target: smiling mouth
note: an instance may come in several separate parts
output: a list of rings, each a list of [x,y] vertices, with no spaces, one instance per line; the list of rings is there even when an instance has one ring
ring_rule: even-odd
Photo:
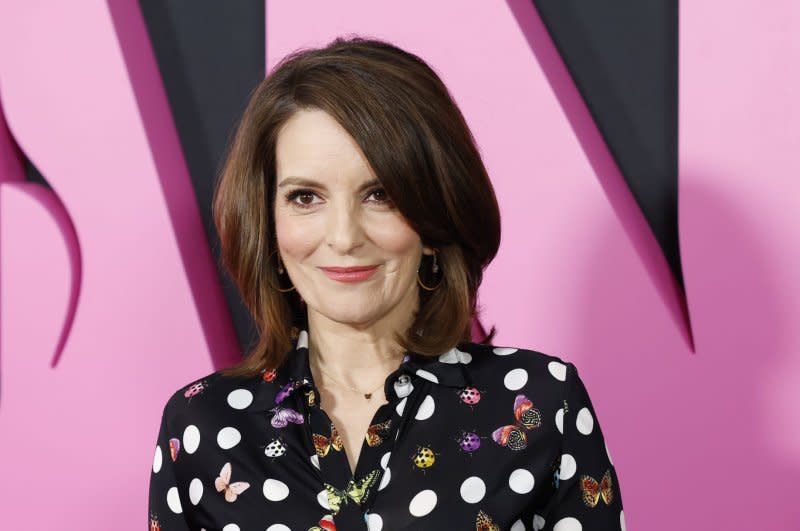
[[[373,266],[347,267],[346,268],[338,267],[328,267],[320,268],[330,279],[342,282],[349,283],[365,281],[373,275],[379,266]]]

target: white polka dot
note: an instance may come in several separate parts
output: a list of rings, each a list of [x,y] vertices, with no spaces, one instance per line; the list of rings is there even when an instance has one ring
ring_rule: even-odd
[[[189,495],[190,501],[193,505],[197,505],[200,501],[202,497],[203,493],[203,486],[202,481],[198,478],[194,478],[191,482],[189,486]]]
[[[379,484],[378,491],[383,490],[389,483],[391,479],[391,472],[389,468],[386,468],[382,474],[381,480]]]
[[[541,529],[543,529],[545,525],[545,521],[543,517],[535,513],[532,524],[533,530],[534,531],[541,531]]]
[[[319,456],[316,454],[310,456],[310,460],[313,466],[317,468],[318,469],[320,469]]]
[[[407,398],[403,398],[398,404],[396,407],[396,411],[398,415],[402,417]]]
[[[249,390],[243,389],[237,389],[230,392],[227,397],[227,401],[230,406],[235,409],[240,410],[247,408],[253,402],[253,394]]]
[[[576,462],[574,458],[571,454],[563,454],[561,459],[561,463],[559,471],[559,480],[566,480],[570,478],[575,474],[577,467]]]
[[[383,523],[382,518],[379,514],[375,513],[368,513],[366,519],[367,526],[369,531],[381,531],[383,527]]]
[[[308,348],[308,331],[304,329],[299,332],[296,344],[296,348]]]
[[[217,443],[219,447],[226,450],[235,447],[241,440],[241,435],[239,431],[232,427],[225,427],[220,430],[217,435]]]
[[[556,412],[555,417],[556,426],[558,430],[562,435],[563,433],[563,425],[564,409],[562,408]]]
[[[528,374],[526,370],[521,368],[516,368],[507,373],[504,378],[504,384],[507,389],[514,391],[521,389],[527,382],[528,378]]]
[[[158,473],[162,467],[163,459],[162,450],[161,452],[160,446],[156,445],[155,452],[153,462],[152,469],[154,473]]]
[[[237,524],[232,523],[225,525],[222,529],[222,531],[240,531],[240,527]]]
[[[604,441],[605,448],[609,461],[609,463],[613,465],[613,463],[607,446]]]
[[[462,482],[460,489],[461,498],[468,503],[477,503],[482,500],[486,492],[486,487],[484,481],[480,478],[476,476],[471,476]]]
[[[415,415],[415,419],[420,420],[425,420],[429,418],[433,415],[435,408],[435,403],[431,395],[427,395],[422,402],[416,414]]]
[[[517,519],[510,528],[510,531],[525,531],[525,527],[521,520]]]
[[[626,531],[626,527],[623,510],[620,510],[620,527],[621,531]]]
[[[510,474],[508,482],[511,490],[519,494],[525,494],[529,492],[533,489],[535,481],[533,475],[528,469],[518,468]]]
[[[509,347],[497,347],[493,349],[493,353],[497,355],[504,356],[512,354],[518,351],[518,349],[517,348]]]
[[[472,356],[470,353],[462,351],[456,348],[452,348],[451,350],[439,356],[438,358],[440,362],[450,364],[458,364],[456,363],[467,364],[472,361]]]
[[[432,490],[426,489],[421,491],[414,496],[409,504],[409,511],[413,516],[420,517],[427,515],[435,508],[437,501],[437,494]]]
[[[389,451],[384,454],[381,458],[380,462],[380,466],[385,469],[388,465],[389,460],[390,458],[391,452]]]
[[[317,500],[320,506],[327,510],[331,510],[330,509],[327,490],[324,489],[317,494]]]
[[[430,381],[434,383],[439,383],[439,381],[437,377],[432,373],[423,369],[417,369],[416,374],[422,378]]]
[[[589,435],[592,431],[594,426],[594,420],[592,415],[588,408],[584,407],[578,412],[576,420],[576,426],[579,432],[585,435]]]
[[[266,531],[291,531],[289,527],[281,523],[277,523],[269,526]]]
[[[200,443],[200,433],[198,428],[194,425],[188,425],[184,431],[183,436],[183,447],[187,454],[193,454],[197,450]]]
[[[567,368],[565,364],[555,361],[551,361],[548,365],[548,369],[552,376],[561,381],[565,381]]]
[[[574,517],[567,517],[559,520],[554,526],[553,531],[581,531],[582,527],[581,523]]]
[[[289,494],[289,487],[283,482],[277,479],[267,478],[263,485],[263,493],[266,499],[273,501],[280,501],[286,498]]]
[[[178,514],[182,514],[182,508],[178,491],[177,487],[171,487],[167,493],[167,505],[174,513]]]

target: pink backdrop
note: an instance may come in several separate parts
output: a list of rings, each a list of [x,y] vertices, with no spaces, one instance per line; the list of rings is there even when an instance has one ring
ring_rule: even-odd
[[[671,274],[529,0],[378,3],[352,0],[334,2],[291,1],[267,4],[267,68],[295,47],[324,44],[338,34],[353,32],[385,38],[426,58],[449,85],[475,134],[497,190],[504,223],[503,247],[488,271],[480,295],[485,324],[498,324],[497,345],[526,346],[576,362],[593,398],[620,479],[628,529],[790,529],[800,521],[800,506],[793,497],[800,466],[800,329],[800,198],[799,123],[800,5],[793,0],[773,0],[767,8],[755,2],[708,0],[683,1],[680,11],[680,240],[696,352],[690,350]],[[26,1],[0,4],[0,466],[0,511],[4,529],[142,529],[145,524],[147,485],[161,408],[172,390],[213,369],[212,359],[233,361],[238,353],[160,79],[136,2],[76,3]],[[24,181],[17,145],[53,185],[53,192]]]

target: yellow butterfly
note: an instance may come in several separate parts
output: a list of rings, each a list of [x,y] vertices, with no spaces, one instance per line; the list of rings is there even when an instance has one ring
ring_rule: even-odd
[[[366,475],[365,477],[358,481],[351,478],[344,490],[340,490],[333,486],[327,483],[324,484],[328,495],[328,504],[334,515],[338,513],[341,506],[351,500],[360,505],[369,491],[369,488],[373,486],[379,475],[379,469],[375,469]]]
[[[595,507],[598,503],[601,497],[607,506],[613,502],[613,491],[612,478],[609,470],[607,470],[599,483],[593,477],[586,475],[582,475],[580,479],[580,485],[582,494],[582,498],[585,504],[589,507]]]

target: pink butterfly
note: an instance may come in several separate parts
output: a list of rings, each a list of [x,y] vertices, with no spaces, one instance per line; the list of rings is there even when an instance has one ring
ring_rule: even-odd
[[[276,428],[282,428],[287,426],[289,422],[297,424],[303,424],[304,419],[302,414],[290,408],[285,408],[277,406],[269,410],[274,414],[271,420],[271,425]]]
[[[222,468],[219,476],[215,481],[215,487],[218,492],[225,492],[225,500],[229,502],[233,502],[237,499],[238,495],[242,493],[250,487],[250,484],[246,482],[238,482],[230,483],[231,473],[231,465],[228,461]]]

